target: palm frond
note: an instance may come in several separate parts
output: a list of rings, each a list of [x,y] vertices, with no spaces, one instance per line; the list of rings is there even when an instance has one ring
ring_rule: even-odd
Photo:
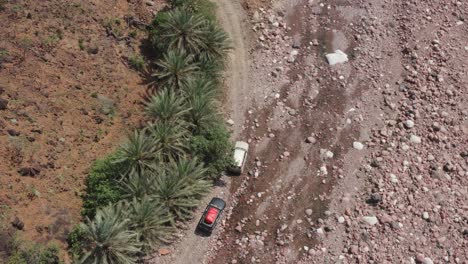
[[[119,158],[113,162],[128,164],[129,167],[125,173],[125,175],[132,173],[140,173],[145,170],[149,170],[154,169],[155,163],[158,156],[157,148],[153,138],[146,135],[144,131],[139,131],[135,130],[134,133],[129,135],[127,141],[123,144],[121,146],[119,150]]]
[[[139,240],[143,246],[143,251],[147,253],[156,246],[162,243],[170,243],[173,238],[172,231],[173,231],[172,227],[166,225],[172,221],[166,209],[148,196],[144,196],[141,200],[134,198],[128,205],[128,213],[130,220],[130,228],[138,233]]]
[[[184,100],[181,96],[177,96],[176,92],[172,91],[168,89],[165,89],[157,94],[152,96],[150,102],[146,106],[146,111],[148,115],[155,120],[166,123],[176,123],[182,121],[184,116],[190,109],[185,105]]]
[[[185,155],[188,147],[187,145],[188,133],[187,129],[183,125],[179,124],[157,123],[150,123],[147,130],[154,141],[159,154],[159,158],[164,161],[168,161],[171,159],[177,159],[181,156]]]
[[[118,203],[114,205],[110,205],[98,210],[95,217],[91,222],[88,217],[86,224],[79,225],[83,229],[84,237],[87,240],[85,252],[78,262],[84,264],[98,263],[109,264],[113,263],[132,264],[137,262],[137,255],[140,251],[141,245],[138,241],[138,234],[128,229],[129,220],[126,216],[124,212],[122,203]]]
[[[155,186],[155,199],[164,207],[168,208],[171,218],[179,220],[187,220],[191,218],[194,209],[198,204],[200,200],[207,192],[211,185],[210,181],[200,179],[196,179],[178,174],[172,175],[170,169],[167,173],[158,177]],[[174,221],[172,221],[173,225]]]
[[[154,183],[159,172],[155,170],[144,170],[143,172],[139,173],[136,172],[132,173],[125,179],[120,183],[120,187],[122,190],[123,195],[122,196],[123,199],[127,199],[136,198],[141,199],[147,195],[152,195],[154,191],[153,189]]]
[[[207,172],[202,163],[195,158],[191,158],[189,159],[185,157],[175,161],[170,161],[167,167],[168,174],[174,176],[182,178],[189,178],[194,180],[201,179],[205,179],[206,177],[205,173]]]
[[[173,89],[178,89],[191,78],[195,76],[199,71],[199,67],[194,61],[194,56],[188,54],[183,50],[172,50],[164,54],[163,58],[156,63],[158,67],[157,71],[151,75],[157,78],[156,80],[161,86],[166,87]]]

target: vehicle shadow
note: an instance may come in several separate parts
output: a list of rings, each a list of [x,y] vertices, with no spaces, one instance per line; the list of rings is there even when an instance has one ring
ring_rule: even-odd
[[[201,230],[198,228],[196,228],[194,232],[195,235],[202,237],[210,237],[211,235],[211,233],[206,231]]]
[[[216,180],[215,179],[214,186],[217,187],[225,187],[227,186],[227,182],[224,179],[220,178]]]

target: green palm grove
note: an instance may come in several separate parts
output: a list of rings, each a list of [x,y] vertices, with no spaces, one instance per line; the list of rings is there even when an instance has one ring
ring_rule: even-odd
[[[131,133],[115,153],[95,163],[87,180],[87,191],[83,198],[83,214],[86,219],[69,234],[70,250],[77,263],[137,263],[140,258],[162,244],[170,243],[178,223],[191,219],[193,211],[214,181],[231,162],[230,154],[232,149],[228,132],[219,113],[219,104],[217,100],[222,93],[219,79],[225,56],[230,47],[227,35],[214,20],[199,9],[209,3],[202,0],[181,1],[174,0],[170,11],[158,13],[148,34],[154,50],[159,58],[154,62],[153,83],[157,91],[146,104],[145,111],[148,122],[146,127]]]

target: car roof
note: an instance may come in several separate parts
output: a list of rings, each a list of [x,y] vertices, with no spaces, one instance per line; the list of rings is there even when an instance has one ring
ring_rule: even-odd
[[[216,197],[212,199],[209,204],[210,205],[217,207],[220,209],[224,209],[224,208],[226,205],[225,201],[220,198],[219,198]]]
[[[234,160],[236,163],[236,165],[240,167],[244,161],[244,159],[246,151],[241,149],[236,149],[234,153]]]
[[[241,141],[237,141],[235,144],[235,148],[239,148],[243,149],[247,151],[249,147],[248,143]]]

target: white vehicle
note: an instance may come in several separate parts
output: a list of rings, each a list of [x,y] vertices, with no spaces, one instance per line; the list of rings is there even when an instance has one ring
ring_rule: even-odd
[[[247,155],[249,146],[248,143],[242,141],[238,141],[235,143],[234,156],[235,165],[229,169],[231,172],[237,174],[241,174],[243,171],[243,169],[247,159]]]

